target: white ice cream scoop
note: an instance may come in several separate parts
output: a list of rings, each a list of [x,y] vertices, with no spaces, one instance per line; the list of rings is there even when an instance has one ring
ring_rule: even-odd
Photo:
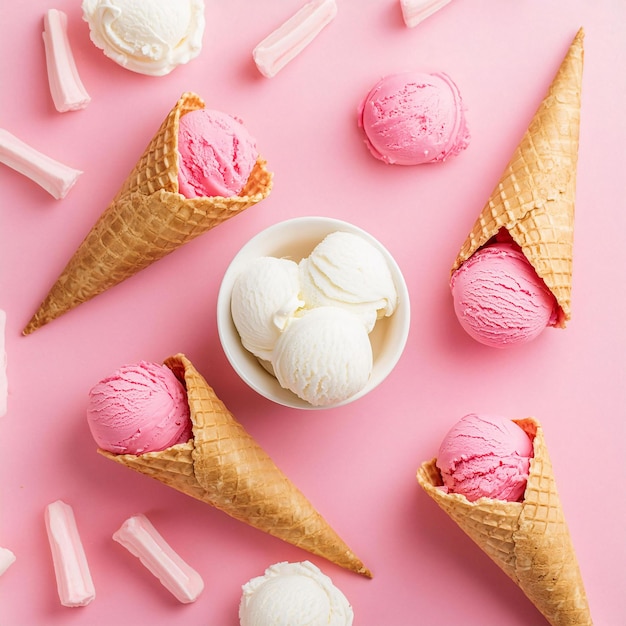
[[[234,323],[244,347],[260,359],[269,361],[276,343],[287,322],[304,303],[299,298],[298,266],[294,261],[272,257],[260,257],[251,262],[240,274],[233,286],[231,301],[231,311]]]
[[[343,593],[335,586],[330,578],[309,561],[297,563],[282,562],[270,566],[263,576],[255,577],[244,585],[239,610],[240,626],[351,626],[353,622],[353,610]]]
[[[205,24],[204,0],[152,0],[148,2],[141,0],[82,0],[83,18],[89,24],[91,41],[106,55],[121,66],[138,73],[156,76],[167,75],[177,66],[188,62],[200,53]]]
[[[362,319],[368,332],[372,331],[377,320],[383,317],[392,315],[397,307],[398,297],[389,266],[383,254],[369,242],[362,237],[353,233],[337,231],[326,236],[299,265],[302,297],[310,308],[317,306],[339,306],[347,309]]]
[[[372,347],[365,327],[357,316],[343,308],[322,306],[305,311],[300,317],[293,318],[276,343],[271,361],[277,378],[281,386],[291,391],[314,406],[324,406],[342,402],[359,392],[365,387],[371,374],[373,363]]]

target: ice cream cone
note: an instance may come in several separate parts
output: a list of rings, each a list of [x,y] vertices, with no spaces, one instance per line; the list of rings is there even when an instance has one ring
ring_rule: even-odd
[[[554,326],[563,327],[571,316],[571,288],[575,200],[583,58],[583,43],[584,33],[581,27],[574,39],[550,87],[492,194],[460,250],[452,269],[454,271],[502,229],[506,229],[556,298],[559,310]]]
[[[370,578],[371,573],[305,497],[278,468],[267,454],[245,430],[217,397],[212,389],[183,354],[166,359],[165,363],[186,387],[193,429],[193,437],[189,442],[173,446],[163,451],[147,453],[139,456],[128,454],[118,455],[99,450],[104,456],[215,507],[241,521],[348,569]]]
[[[435,459],[422,464],[417,473],[417,480],[425,491],[496,564],[519,586],[552,626],[590,626],[592,623],[581,574],[562,509],[541,425],[533,418],[515,420],[533,439],[534,456],[531,460],[528,482],[522,502],[509,502],[484,497],[472,502],[462,495],[447,493],[439,487],[444,485]]]
[[[22,332],[26,335],[66,312],[128,278],[188,242],[265,198],[271,192],[272,174],[267,170],[263,158],[258,159],[248,180],[240,195],[231,197],[201,197],[188,199],[178,193],[178,129],[180,117],[188,112],[205,107],[203,101],[194,93],[184,93],[170,112],[109,206],[100,217],[72,257],[36,313]]]

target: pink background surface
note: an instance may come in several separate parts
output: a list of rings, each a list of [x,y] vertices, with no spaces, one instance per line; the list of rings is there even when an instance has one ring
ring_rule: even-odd
[[[16,172],[0,166],[2,236],[0,305],[7,313],[9,411],[0,422],[0,544],[13,550],[18,560],[0,580],[0,620],[4,626],[144,624],[235,625],[241,585],[276,561],[312,559],[347,594],[359,626],[406,625],[528,626],[546,623],[529,601],[419,488],[414,477],[419,464],[435,454],[442,436],[465,412],[484,411],[515,417],[533,415],[542,421],[596,625],[626,624],[625,567],[625,355],[623,265],[625,174],[625,6],[620,0],[482,1],[457,0],[413,30],[404,27],[397,0],[340,1],[338,17],[311,46],[272,80],[261,77],[251,59],[252,47],[300,7],[301,1],[208,0],[202,56],[162,79],[138,75],[118,67],[91,44],[78,1],[58,0],[53,6],[68,13],[71,44],[92,104],[82,112],[56,113],[49,95],[41,34],[46,1],[3,2],[0,17],[0,125],[36,148],[85,173],[61,202]],[[220,280],[233,256],[251,236],[277,221],[302,215],[326,215],[349,221],[370,232],[390,250],[404,272],[411,296],[412,320],[407,347],[392,375],[368,396],[344,408],[319,412],[288,410],[259,397],[233,373],[218,342],[215,307]],[[88,388],[120,365],[142,359],[159,361],[180,350],[189,356],[231,410],[375,573],[370,581],[318,559],[97,455],[84,418]],[[573,317],[566,331],[548,330],[531,344],[505,352],[483,347],[464,334],[454,316],[447,284],[450,265],[545,92],[573,36],[581,24],[586,30],[573,286]],[[26,338],[20,332],[75,248],[116,191],[172,105],[184,90],[197,91],[209,105],[242,117],[275,174],[275,189],[266,201],[198,239],[148,269]],[[369,156],[356,125],[356,106],[380,75],[410,69],[447,72],[458,84],[465,101],[472,140],[469,150],[444,164],[417,167],[388,167]],[[179,553],[202,574],[207,588],[195,605],[181,605],[110,536],[127,517],[144,512]],[[43,519],[44,506],[59,498],[73,505],[97,589],[97,599],[86,608],[68,609],[59,605]]]

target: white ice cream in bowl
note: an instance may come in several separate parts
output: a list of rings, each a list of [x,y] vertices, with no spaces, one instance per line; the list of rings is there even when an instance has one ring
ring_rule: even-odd
[[[359,399],[380,384],[394,368],[405,348],[410,322],[410,305],[408,291],[400,269],[388,250],[370,234],[348,222],[326,217],[301,217],[277,223],[257,234],[238,252],[225,273],[218,296],[217,319],[219,337],[228,360],[240,377],[259,394],[281,405],[304,409],[321,409],[341,406]]]

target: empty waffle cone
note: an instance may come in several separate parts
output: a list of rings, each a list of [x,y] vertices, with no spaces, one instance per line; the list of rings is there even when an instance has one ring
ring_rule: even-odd
[[[510,502],[483,497],[471,503],[464,495],[447,493],[438,487],[444,486],[435,459],[422,464],[417,473],[417,480],[424,490],[459,526],[523,591],[552,626],[591,626],[592,622],[580,571],[560,502],[552,469],[541,426],[536,420],[530,418],[516,421],[533,439],[534,456],[531,460],[528,482],[522,502]]]
[[[184,355],[180,354],[167,359],[165,363],[186,387],[194,436],[189,442],[173,446],[162,451],[136,455],[126,454],[118,455],[99,450],[104,456],[217,508],[234,518],[359,574],[371,578],[371,573],[305,497],[282,472],[217,397],[213,390]]]
[[[186,198],[178,192],[178,132],[180,116],[194,110],[204,108],[204,103],[195,93],[184,93],[170,112],[117,194],[83,241],[22,333],[28,334],[66,312],[128,278],[188,242],[265,198],[271,192],[272,174],[265,168],[265,161],[259,157],[240,195],[229,197],[208,197]]]
[[[452,272],[504,228],[521,248],[525,256],[556,298],[559,308],[555,326],[564,327],[571,316],[571,289],[574,225],[574,216],[583,60],[583,45],[584,31],[579,29],[547,93],[505,170],[462,247],[452,268]]]

